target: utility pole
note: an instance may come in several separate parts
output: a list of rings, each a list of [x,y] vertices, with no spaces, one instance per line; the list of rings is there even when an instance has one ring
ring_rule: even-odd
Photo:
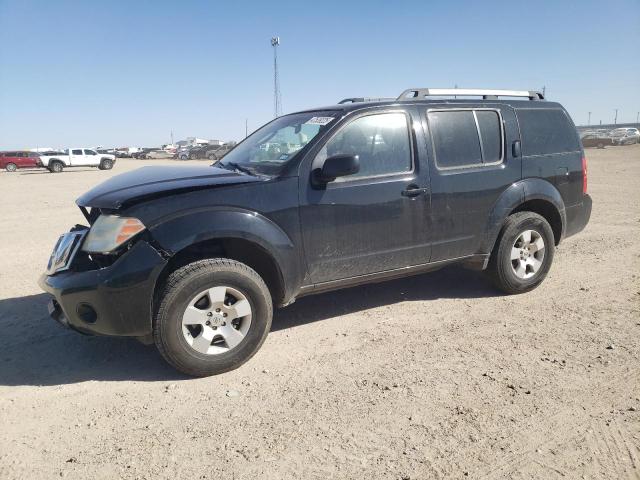
[[[172,132],[172,129],[170,133],[171,144],[173,147],[174,141],[173,130]]]
[[[636,120],[636,124],[640,123],[640,112],[637,112]]]
[[[542,91],[543,96],[546,100],[546,86],[543,86]]]
[[[280,40],[279,37],[271,37],[271,44],[273,48],[274,60],[274,117],[278,117],[281,112],[281,97],[279,83],[278,67],[277,58],[277,48],[280,44]]]
[[[590,122],[592,112],[588,112],[588,121],[587,125],[591,125],[591,120]]]
[[[245,139],[248,135],[248,119],[245,119]]]
[[[617,119],[618,113],[618,109],[615,109],[614,125],[617,125]]]

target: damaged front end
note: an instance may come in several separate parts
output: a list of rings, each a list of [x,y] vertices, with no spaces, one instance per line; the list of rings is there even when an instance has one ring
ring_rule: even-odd
[[[41,288],[53,296],[49,306],[50,316],[63,325],[87,334],[142,337],[150,335],[152,328],[152,302],[156,281],[167,262],[168,253],[156,248],[148,231],[138,224],[95,208],[90,210],[80,207],[91,227],[78,225],[62,235],[56,244],[45,273],[41,277],[39,283]]]

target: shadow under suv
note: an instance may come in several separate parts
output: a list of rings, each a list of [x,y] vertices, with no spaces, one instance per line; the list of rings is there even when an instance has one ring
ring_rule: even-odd
[[[80,197],[77,201],[90,226],[77,226],[60,237],[39,285],[54,296],[49,306],[51,315],[61,323],[83,333],[137,337],[148,343],[154,342],[167,361],[184,373],[201,376],[219,373],[238,367],[258,351],[270,329],[274,306],[285,306],[300,296],[429,271],[457,261],[485,271],[498,288],[510,294],[529,292],[542,282],[551,267],[555,248],[563,239],[582,230],[590,218],[591,200],[587,193],[587,167],[578,134],[567,112],[559,103],[548,102],[536,91],[414,89],[405,91],[396,100],[347,103],[285,115],[261,127],[213,166],[146,167],[113,177]]]

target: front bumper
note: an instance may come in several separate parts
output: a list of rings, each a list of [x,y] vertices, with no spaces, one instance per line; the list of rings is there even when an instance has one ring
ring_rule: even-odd
[[[62,325],[86,334],[139,337],[150,334],[152,330],[152,302],[156,281],[167,261],[144,240],[140,240],[130,249],[109,266],[100,269],[87,258],[78,258],[73,261],[68,270],[51,275],[44,274],[40,277],[39,284],[42,289],[54,297],[49,307],[49,314]]]

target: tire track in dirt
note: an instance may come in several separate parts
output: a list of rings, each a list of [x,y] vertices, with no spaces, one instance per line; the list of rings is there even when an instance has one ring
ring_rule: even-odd
[[[584,435],[592,421],[588,420],[577,423],[567,423],[565,419],[570,417],[576,406],[570,405],[561,409],[551,416],[541,418],[537,427],[532,430],[521,430],[495,444],[494,449],[512,450],[503,458],[499,462],[474,472],[479,478],[510,478],[522,468],[531,463],[542,463],[545,467],[554,470],[561,475],[568,474],[557,467],[545,464],[543,459],[533,458],[539,451],[546,450],[563,445]],[[634,380],[638,372],[630,371],[617,376],[611,381],[598,385],[594,388],[601,392],[607,392],[607,395],[593,396],[591,402],[584,402],[581,406],[593,416],[607,415],[611,410],[611,406],[620,396],[620,391],[625,391]],[[614,465],[628,464],[631,471],[638,472],[638,460],[621,432],[620,437],[622,445],[618,444],[611,445],[604,439],[612,433],[608,431],[602,433],[601,438],[608,453],[607,458],[612,459]],[[616,469],[612,478],[622,478]],[[546,438],[542,441],[534,441],[538,438]],[[624,455],[620,456],[621,451]]]

